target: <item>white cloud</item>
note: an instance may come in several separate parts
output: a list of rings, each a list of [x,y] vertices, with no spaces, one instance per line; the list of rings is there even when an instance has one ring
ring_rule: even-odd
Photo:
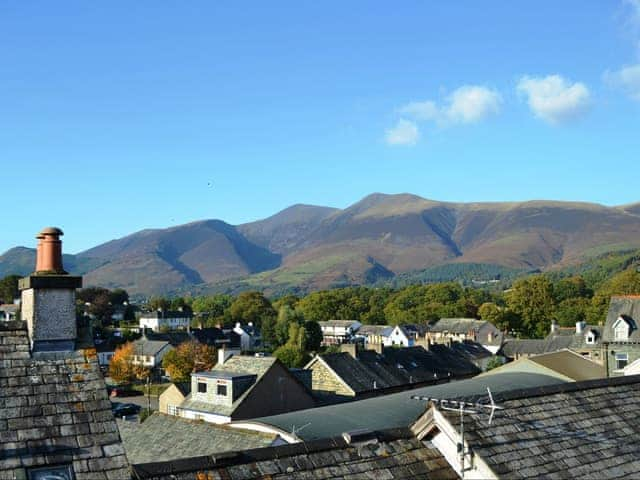
[[[402,145],[411,146],[416,144],[420,136],[418,128],[415,123],[405,119],[400,119],[395,126],[386,131],[385,138],[388,145]]]
[[[521,78],[516,89],[528,97],[528,104],[532,112],[538,117],[551,124],[558,124],[567,122],[578,118],[587,112],[590,104],[590,92],[586,85],[580,82],[571,83],[558,74],[544,77],[531,77],[525,76]]]
[[[502,102],[502,96],[496,91],[483,86],[465,85],[457,89],[445,98],[445,102],[439,106],[433,101],[412,102],[400,108],[399,113],[411,116],[417,120],[425,120],[434,121],[443,125],[476,123],[499,112]]]
[[[622,89],[632,98],[637,101],[640,101],[640,64],[635,64],[637,65],[626,66],[615,72],[606,72],[604,76],[605,81],[611,85]]]

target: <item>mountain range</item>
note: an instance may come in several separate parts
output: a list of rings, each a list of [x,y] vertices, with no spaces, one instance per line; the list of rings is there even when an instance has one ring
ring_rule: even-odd
[[[575,264],[602,253],[640,247],[640,204],[610,207],[592,203],[543,201],[481,203],[456,203],[435,201],[408,194],[391,195],[375,193],[344,209],[307,205],[294,205],[266,219],[234,226],[219,220],[205,220],[169,228],[144,230],[97,246],[76,255],[65,255],[65,267],[71,272],[84,275],[84,284],[124,288],[134,295],[234,291],[240,288],[258,288],[273,292],[294,289],[305,291],[343,285],[370,284],[444,265],[482,265],[517,270],[547,270]],[[36,254],[32,248],[14,247],[0,256],[0,275],[17,274],[24,275],[33,270]]]

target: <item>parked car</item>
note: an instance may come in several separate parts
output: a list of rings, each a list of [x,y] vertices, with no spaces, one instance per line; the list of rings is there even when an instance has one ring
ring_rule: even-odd
[[[135,415],[139,413],[142,408],[138,405],[130,403],[114,403],[112,406],[112,411],[116,417],[120,417],[124,416]]]
[[[139,396],[144,394],[141,391],[133,389],[129,387],[123,386],[107,386],[107,391],[111,397],[118,397]]]

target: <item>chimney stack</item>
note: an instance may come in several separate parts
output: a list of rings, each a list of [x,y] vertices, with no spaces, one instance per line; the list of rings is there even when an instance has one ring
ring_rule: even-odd
[[[558,324],[556,320],[552,320],[551,325],[551,330],[550,328],[551,333],[555,333],[558,329]]]
[[[75,291],[82,286],[82,278],[77,276],[70,276],[63,270],[61,241],[59,237],[63,235],[62,229],[49,227],[42,230],[36,237],[38,241],[35,272],[19,281],[19,287],[21,291],[22,318],[26,321],[33,352],[44,351],[69,351],[74,349],[77,336],[77,331],[75,307]]]

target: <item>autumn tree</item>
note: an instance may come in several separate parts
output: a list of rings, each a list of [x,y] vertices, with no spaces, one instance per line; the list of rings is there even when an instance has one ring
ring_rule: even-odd
[[[216,351],[214,347],[194,341],[189,341],[181,344],[175,349],[168,352],[163,358],[162,364],[164,369],[168,372],[173,382],[187,382],[192,372],[211,370],[216,365]]]
[[[130,383],[135,380],[145,380],[150,374],[150,370],[142,365],[136,364],[135,359],[135,347],[133,343],[127,342],[116,349],[112,358],[109,364],[109,376],[118,383]]]

